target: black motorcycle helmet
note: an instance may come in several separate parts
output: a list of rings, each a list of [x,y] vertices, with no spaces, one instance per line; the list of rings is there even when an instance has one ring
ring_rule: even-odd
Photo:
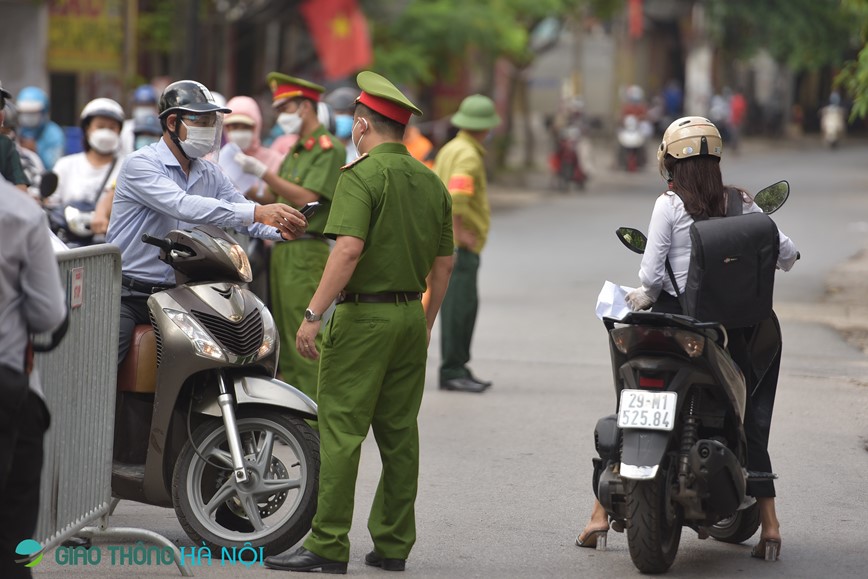
[[[170,114],[179,112],[200,113],[230,113],[231,109],[217,105],[209,89],[199,82],[191,80],[181,80],[168,85],[164,90],[159,101],[159,116],[163,131],[168,131],[167,119]],[[183,152],[178,135],[178,124],[176,123],[174,131],[169,131],[170,137],[177,147]]]

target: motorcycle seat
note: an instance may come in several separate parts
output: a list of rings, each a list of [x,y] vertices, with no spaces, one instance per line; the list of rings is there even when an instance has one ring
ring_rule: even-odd
[[[141,393],[154,393],[156,388],[156,376],[157,364],[156,339],[153,327],[149,324],[135,326],[129,351],[118,369],[117,386],[118,391]]]

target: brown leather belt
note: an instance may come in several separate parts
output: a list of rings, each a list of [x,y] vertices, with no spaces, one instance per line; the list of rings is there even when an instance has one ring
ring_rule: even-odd
[[[419,292],[385,292],[373,294],[355,293],[351,293],[341,292],[336,300],[336,304],[349,303],[347,302],[358,303],[396,303],[407,302],[420,300],[423,295]]]

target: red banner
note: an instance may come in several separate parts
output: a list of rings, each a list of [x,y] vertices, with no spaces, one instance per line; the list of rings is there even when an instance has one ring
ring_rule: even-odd
[[[365,68],[371,64],[373,57],[366,18],[360,9],[356,0],[308,0],[299,7],[306,22],[316,48],[326,80],[339,79]]]
[[[630,38],[637,39],[641,37],[643,33],[643,13],[642,0],[629,0],[628,12],[629,32]]]

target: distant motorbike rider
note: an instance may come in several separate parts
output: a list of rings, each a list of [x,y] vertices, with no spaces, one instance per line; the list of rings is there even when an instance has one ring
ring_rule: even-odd
[[[4,131],[0,130],[3,134],[0,137],[0,177],[13,184],[23,191],[26,191],[30,183],[26,176],[22,167],[20,156],[13,141]],[[7,100],[12,100],[12,94],[2,88],[2,83],[0,83],[0,129],[2,129],[5,119],[5,109]]]
[[[154,145],[142,148],[127,157],[118,177],[106,241],[120,247],[122,262],[122,288],[118,362],[122,362],[128,350],[135,325],[149,323],[147,298],[153,293],[175,285],[173,268],[158,259],[159,248],[140,241],[144,233],[163,238],[171,229],[190,228],[202,222],[243,230],[252,236],[276,240],[293,239],[302,233],[306,225],[304,216],[285,204],[258,205],[244,198],[214,163],[201,160],[219,146],[222,130],[222,114],[231,111],[216,104],[209,90],[197,81],[183,80],[168,85],[160,97],[160,118],[163,130],[162,139]]]
[[[682,309],[676,295],[684,292],[691,253],[690,225],[697,219],[725,216],[728,192],[723,183],[719,164],[722,148],[722,139],[716,126],[703,117],[684,117],[673,122],[665,132],[657,156],[661,175],[667,180],[669,190],[656,199],[648,232],[648,239],[639,274],[642,285],[626,296],[632,310],[652,309],[657,312],[681,314]],[[744,428],[748,446],[748,470],[772,472],[768,451],[768,434],[772,401],[766,393],[753,388],[748,345],[753,328],[728,329],[728,350],[745,377],[748,395],[744,420]],[[767,541],[780,543],[780,525],[775,512],[775,489],[772,481],[748,482],[748,493],[757,498],[762,529],[760,542],[751,554],[762,558]],[[608,530],[607,514],[599,501],[595,501],[591,518],[575,542],[581,547],[594,547],[599,536]],[[779,232],[780,247],[777,267],[787,272],[794,264],[798,254],[794,244],[787,236]],[[748,195],[742,192],[743,213],[763,212]],[[762,397],[768,407],[759,410],[769,414],[761,427],[757,418],[756,399]],[[679,288],[674,288],[666,272],[665,262],[668,258]],[[773,392],[776,386],[777,370],[775,366],[773,380],[759,384]],[[779,353],[774,364],[779,364]]]
[[[121,133],[121,153],[124,155],[128,154],[137,149],[136,142],[136,134],[135,129],[137,125],[141,126],[149,117],[158,118],[158,94],[154,87],[149,84],[144,84],[137,87],[133,92],[132,105],[132,113],[130,118],[124,121]]]
[[[145,116],[140,118],[134,119],[133,128],[134,143],[133,150],[137,150],[149,145],[157,143],[162,138],[162,129],[159,117],[155,112],[153,115]]]
[[[28,86],[19,92],[16,104],[18,110],[19,136],[21,144],[39,155],[46,169],[51,170],[59,158],[64,155],[66,138],[63,129],[49,118],[50,102],[46,92],[36,86]]]
[[[20,164],[26,179],[30,184],[26,190],[35,200],[41,200],[39,189],[42,176],[45,172],[44,164],[36,152],[22,146],[18,140],[18,116],[14,104],[8,100],[3,111],[4,116],[2,126],[0,126],[0,133],[12,142],[19,156]]]
[[[830,96],[828,105],[820,109],[821,129],[824,143],[831,148],[835,148],[843,138],[846,131],[846,126],[845,111],[841,103],[840,93],[836,92],[832,92]]]
[[[87,103],[80,113],[83,152],[62,157],[55,165],[54,171],[58,176],[58,186],[56,192],[45,200],[45,206],[63,208],[74,203],[82,204],[86,208],[100,209],[95,212],[91,227],[92,233],[100,235],[107,231],[110,203],[100,203],[104,195],[113,189],[121,164],[118,155],[121,129],[124,121],[124,113],[120,104],[109,98],[98,98]]]

